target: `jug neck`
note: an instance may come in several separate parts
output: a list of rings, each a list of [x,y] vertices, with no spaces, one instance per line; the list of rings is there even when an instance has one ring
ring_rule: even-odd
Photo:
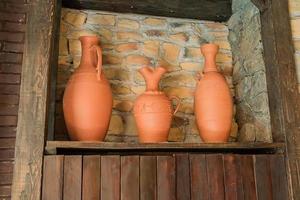
[[[159,68],[154,69],[150,67],[144,67],[139,70],[139,71],[142,75],[144,78],[146,82],[146,91],[158,91],[159,89],[159,82],[161,78],[161,77],[165,72],[166,74],[166,69],[162,67],[157,67]]]
[[[99,44],[99,40],[97,36],[84,36],[80,37],[82,51],[82,55],[80,64],[80,68],[83,69],[95,69],[97,64],[97,58],[96,49],[92,47],[100,45]]]
[[[216,58],[219,48],[219,46],[214,44],[206,44],[201,47],[201,51],[205,59],[204,69],[204,73],[209,72],[218,72],[218,71],[216,63]]]

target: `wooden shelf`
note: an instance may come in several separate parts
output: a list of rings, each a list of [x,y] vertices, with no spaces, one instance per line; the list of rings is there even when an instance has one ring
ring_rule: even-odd
[[[219,144],[207,143],[175,143],[171,142],[165,143],[148,144],[130,143],[122,143],[100,142],[90,142],[68,141],[48,141],[46,145],[46,154],[76,153],[95,152],[133,152],[137,153],[148,152],[191,152],[195,151],[199,152],[240,153],[282,153],[284,150],[284,143],[223,143]]]
[[[195,19],[217,21],[222,22],[226,22],[232,14],[232,5],[231,0],[179,0],[175,1],[171,0],[136,0],[132,1],[120,0],[62,0],[62,4],[64,7],[76,9],[85,9],[106,11],[122,13],[128,13],[143,14],[157,16],[174,17]]]

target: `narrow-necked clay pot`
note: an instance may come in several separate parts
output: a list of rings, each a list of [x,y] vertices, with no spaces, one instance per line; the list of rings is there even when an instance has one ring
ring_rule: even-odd
[[[137,126],[139,141],[142,143],[148,143],[167,142],[172,119],[172,116],[177,112],[180,105],[180,100],[176,97],[167,97],[164,92],[158,90],[159,82],[161,77],[166,71],[166,69],[162,67],[159,67],[154,70],[153,68],[149,67],[145,67],[138,70],[143,76],[146,81],[146,91],[136,99],[134,107],[134,115]],[[174,112],[171,103],[171,99],[177,99],[177,107]]]
[[[81,63],[69,80],[64,93],[63,102],[63,108],[65,120],[69,135],[71,140],[90,141],[103,141],[108,129],[112,111],[112,94],[110,86],[102,71],[102,52],[99,46],[99,39],[95,36],[85,36],[80,38],[82,49]]]
[[[201,47],[201,51],[205,59],[204,73],[202,75],[201,79],[198,81],[195,96],[195,109],[196,121],[200,134],[200,136],[204,142],[211,143],[218,143],[227,142],[229,138],[232,121],[233,109],[233,105],[231,93],[229,88],[225,79],[218,71],[216,64],[216,56],[218,52],[219,47],[214,44],[206,44]]]

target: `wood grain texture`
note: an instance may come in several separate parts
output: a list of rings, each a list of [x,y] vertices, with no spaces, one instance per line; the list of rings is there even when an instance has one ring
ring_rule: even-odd
[[[256,194],[256,188],[254,172],[253,157],[254,156],[250,156],[245,155],[241,156],[240,157],[240,164],[241,174],[243,182],[242,181],[243,185],[244,199],[247,200],[257,199]]]
[[[161,151],[171,152],[176,151],[190,152],[193,151],[205,152],[210,151],[231,152],[237,152],[241,153],[246,152],[277,152],[281,152],[284,147],[284,143],[224,143],[220,144],[198,143],[189,143],[171,142],[167,143],[151,144],[127,143],[100,142],[92,142],[70,141],[47,141],[46,150],[46,154],[56,154],[57,150],[67,150],[65,151],[76,150],[84,151],[86,150],[115,151],[121,152],[130,151],[148,152]]]
[[[43,176],[42,199],[45,200],[54,200],[52,199],[58,200],[62,200],[63,198],[63,175],[64,157],[62,156],[45,156],[44,159],[43,172]]]
[[[190,170],[189,155],[187,154],[176,154],[176,199],[178,200],[182,200],[191,199],[190,194],[190,187],[191,183],[190,178]]]
[[[271,200],[273,199],[272,190],[272,178],[270,168],[270,163],[269,156],[267,155],[256,155],[255,158],[254,163],[256,184],[257,196],[258,199]]]
[[[20,94],[20,98],[16,139],[15,157],[15,161],[12,191],[12,199],[39,199],[41,196],[41,179],[43,158],[45,130],[47,100],[48,78],[51,56],[51,47],[53,39],[53,27],[55,23],[57,4],[57,0],[30,0],[28,3],[28,9],[27,18],[25,39]]]
[[[55,23],[53,25],[53,37],[51,47],[50,64],[51,66],[48,73],[49,73],[48,87],[49,87],[47,98],[48,103],[47,106],[47,140],[54,140],[55,115],[56,95],[56,91],[57,69],[58,65],[59,47],[60,23],[61,19],[61,0],[57,0],[57,5],[55,11],[55,20],[54,18]]]
[[[244,194],[242,185],[241,172],[239,156],[233,155],[223,155],[224,169],[224,179],[225,195],[225,199],[228,200],[243,200],[244,198]]]
[[[118,0],[63,0],[63,5],[66,7],[80,9],[88,9],[108,11],[124,13],[132,13],[171,17],[188,18],[205,20],[220,21],[227,21],[232,14],[231,7],[231,0],[220,0],[216,1],[206,0],[176,0],[178,1],[168,0],[163,1],[155,0],[132,0],[128,1]]]
[[[191,186],[191,200],[207,200],[209,199],[209,195],[208,180],[207,175],[206,160],[205,155],[193,154],[189,154],[190,160],[190,166]]]
[[[65,156],[64,159],[64,182],[63,195],[63,199],[81,200],[81,195],[82,189],[81,191],[82,175],[82,156]]]
[[[176,187],[175,180],[176,182],[175,171],[175,158],[172,156],[157,156],[157,200],[175,200],[176,198]]]
[[[151,200],[156,199],[157,193],[157,160],[156,156],[140,156],[140,199],[143,200]]]
[[[281,141],[285,141],[287,145],[286,156],[287,154],[287,167],[289,188],[290,196],[297,199],[300,192],[300,167],[299,163],[300,159],[300,105],[300,94],[298,93],[298,89],[292,37],[288,7],[288,0],[283,0],[279,1],[275,0],[265,0],[266,8],[261,14],[262,33],[264,52],[264,59],[266,67],[266,73],[269,101],[273,138],[275,142]]]
[[[209,199],[224,199],[225,195],[224,186],[224,179],[223,162],[222,155],[217,155],[209,154],[211,155],[206,155],[207,169],[208,184],[209,192]]]
[[[272,190],[273,198],[274,200],[289,199],[287,178],[286,173],[285,160],[283,156],[284,155],[271,155],[270,158],[270,163],[272,182]],[[299,198],[299,194],[298,194],[295,199]]]
[[[120,156],[102,156],[101,159],[101,199],[114,200],[119,200],[120,198],[120,187],[121,183],[120,178]]]
[[[121,200],[139,200],[139,167],[140,165],[139,160],[139,156],[122,156],[121,159]]]
[[[100,160],[100,156],[96,155],[93,155],[89,156],[84,156],[83,159],[83,166],[82,189],[82,200],[100,200],[100,186],[101,180],[100,169],[101,165]]]

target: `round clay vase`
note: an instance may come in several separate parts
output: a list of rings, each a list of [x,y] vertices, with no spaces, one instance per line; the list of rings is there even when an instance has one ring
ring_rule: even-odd
[[[79,66],[69,80],[64,93],[63,102],[63,106],[64,116],[68,132],[71,140],[88,141],[103,141],[106,135],[108,129],[112,111],[112,94],[110,86],[102,71],[102,52],[99,46],[99,39],[95,36],[84,36],[80,38],[82,49],[82,54],[81,61]]]
[[[200,74],[201,77],[197,84],[195,95],[195,111],[196,121],[200,134],[200,136],[204,142],[211,143],[220,143],[227,142],[229,138],[232,121],[233,109],[233,104],[231,95],[230,90],[224,77],[218,72],[216,64],[216,57],[219,48],[218,45],[212,44],[206,44],[201,47],[201,51],[205,59],[205,63],[204,70],[203,74]]]
[[[173,115],[178,111],[180,105],[180,101],[176,96],[170,97],[166,96],[164,92],[158,90],[158,86],[161,76],[166,72],[166,68],[159,67],[154,70],[153,68],[149,67],[145,67],[138,70],[142,75],[146,81],[146,91],[137,98],[134,105],[134,115],[137,126],[139,141],[142,143],[150,143],[167,142],[169,132],[171,125]],[[173,99],[177,100],[177,106],[175,110],[173,110],[171,102],[172,98]]]

